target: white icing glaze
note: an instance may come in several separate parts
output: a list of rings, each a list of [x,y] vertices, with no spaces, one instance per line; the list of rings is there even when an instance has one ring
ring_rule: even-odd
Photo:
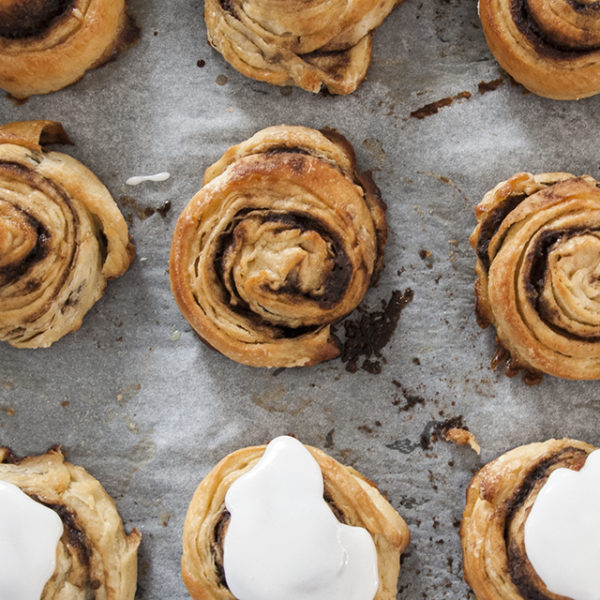
[[[63,532],[63,525],[61,519],[54,511],[31,498],[16,486],[0,480],[0,600],[40,600],[43,588],[54,572],[56,565],[57,544]]]
[[[224,539],[224,568],[226,581],[233,595],[240,600],[373,600],[378,586],[377,554],[373,540],[365,529],[341,524],[323,498],[324,484],[319,465],[305,447],[294,438],[283,436],[272,441],[255,467],[232,484],[226,495],[226,507],[232,516]]]
[[[579,471],[563,468],[554,471],[540,491],[525,523],[524,533],[526,553],[534,569],[551,592],[576,600],[600,600],[600,449],[589,455],[583,468]]]
[[[159,182],[165,181],[170,178],[170,173],[166,172],[162,172],[154,175],[144,176],[134,176],[127,179],[126,184],[132,186],[136,186],[146,181]]]

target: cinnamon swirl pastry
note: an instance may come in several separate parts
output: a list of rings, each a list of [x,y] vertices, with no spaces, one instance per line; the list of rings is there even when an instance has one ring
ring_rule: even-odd
[[[26,98],[32,95],[48,93],[62,88],[80,79],[88,69],[97,67],[113,59],[120,52],[136,41],[139,36],[139,29],[128,12],[125,0],[1,0],[0,5],[0,87],[16,98]]]
[[[351,467],[344,466],[321,451],[285,436],[275,439],[270,445],[245,448],[232,453],[219,462],[199,485],[188,508],[183,534],[182,577],[194,600],[233,600],[237,597],[266,600],[283,597],[293,600],[306,597],[306,590],[311,590],[316,598],[387,600],[396,599],[401,554],[409,543],[409,532],[405,522],[372,483]]]
[[[58,533],[49,549],[53,553],[54,570],[47,574],[40,600],[73,600],[82,598],[97,600],[133,600],[137,583],[137,549],[142,535],[135,529],[127,536],[114,503],[97,480],[82,468],[66,462],[60,450],[53,449],[40,456],[17,458],[8,448],[0,448],[0,498],[3,502],[1,528],[11,527],[8,511],[11,505],[15,513],[12,518],[18,521],[31,499],[54,512],[60,519],[50,513],[50,517],[58,521]],[[19,536],[19,543],[12,543],[10,547],[11,560],[27,562],[31,560],[27,549],[29,544],[38,551],[37,547],[43,540],[43,527],[38,531],[24,523],[13,534]],[[33,577],[33,572],[21,568],[13,577]],[[3,572],[0,590],[11,583],[4,581],[7,573]],[[0,541],[0,547],[12,538],[2,535]],[[6,547],[1,549],[3,558],[8,556]],[[38,506],[37,511],[45,510]]]
[[[474,591],[479,600],[568,600],[563,596],[550,592],[531,564],[526,548],[525,527],[535,502],[551,474],[561,467],[579,472],[594,447],[584,442],[568,439],[562,439],[530,444],[513,449],[484,466],[474,477],[468,489],[461,530],[465,578]],[[560,527],[559,523],[553,523],[552,527]]]
[[[561,100],[572,100],[594,95],[600,92],[600,2],[593,0],[479,0],[479,12],[485,36],[490,50],[500,64],[513,78],[538,95]]]
[[[478,224],[471,236],[471,244],[477,255],[475,294],[477,319],[481,327],[495,326],[499,342],[510,357],[505,370],[509,376],[523,368],[535,376],[544,373],[570,379],[599,379],[600,374],[600,184],[589,176],[577,177],[564,173],[529,174],[521,173],[501,183],[485,195],[481,203],[475,208]]]
[[[332,130],[317,130],[282,125],[262,130],[248,140],[229,149],[219,161],[206,170],[203,187],[192,199],[180,216],[173,236],[170,265],[171,287],[181,311],[202,339],[229,358],[248,365],[264,367],[308,366],[338,356],[340,350],[330,331],[331,325],[345,316],[357,306],[381,269],[386,236],[385,207],[369,174],[358,175],[352,147],[344,137]]]
[[[254,0],[205,0],[205,17],[209,42],[236,70],[251,78],[277,85],[294,85],[315,93],[326,87],[331,94],[348,94],[354,91],[364,78],[370,62],[373,32],[401,0],[352,0],[348,2],[322,2],[304,0],[282,3],[274,1],[262,2]]]
[[[61,153],[44,151],[40,144],[69,141],[61,125],[51,121],[32,121],[0,125],[0,339],[16,347],[38,348],[48,346],[66,334],[79,328],[85,314],[102,295],[108,279],[116,278],[125,272],[134,256],[125,221],[109,192],[90,170],[69,156]]]

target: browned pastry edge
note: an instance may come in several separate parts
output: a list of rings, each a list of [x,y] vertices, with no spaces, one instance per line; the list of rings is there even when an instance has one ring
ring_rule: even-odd
[[[595,448],[586,443],[566,438],[521,446],[509,451],[487,464],[475,474],[466,492],[466,504],[460,531],[464,560],[464,572],[466,581],[472,588],[478,600],[569,600],[562,596],[554,594],[548,590],[529,562],[524,545],[524,525],[538,493],[552,472],[558,468],[581,469],[587,457]]]

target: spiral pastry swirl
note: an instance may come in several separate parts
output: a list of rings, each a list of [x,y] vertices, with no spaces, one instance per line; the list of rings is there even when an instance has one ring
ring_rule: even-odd
[[[251,78],[277,85],[294,85],[315,93],[326,87],[331,94],[348,94],[354,91],[365,77],[370,61],[373,32],[401,0],[352,0],[345,2],[334,0],[327,2],[300,0],[281,2],[274,0],[205,0],[205,16],[209,42],[236,70]]]
[[[479,0],[479,12],[485,36],[490,50],[502,67],[517,81],[536,94],[554,99],[569,100],[591,96],[600,92],[600,2],[593,0]]]
[[[229,488],[236,480],[255,466],[264,453],[266,446],[255,446],[241,449],[227,456],[216,465],[198,486],[190,503],[185,521],[183,535],[182,577],[193,600],[236,600],[227,586],[223,565],[223,543],[230,517],[225,505],[225,497]],[[324,485],[324,498],[339,522],[365,528],[372,536],[377,553],[379,584],[374,600],[394,600],[397,594],[397,583],[400,570],[400,556],[409,543],[410,535],[406,523],[379,491],[374,484],[351,467],[343,465],[317,448],[305,446],[321,468]]]
[[[0,448],[0,479],[17,486],[33,499],[55,511],[63,522],[63,534],[58,544],[55,570],[44,589],[40,600],[134,600],[137,583],[137,551],[142,535],[135,529],[128,535],[124,532],[123,524],[113,501],[98,481],[82,468],[66,462],[60,450],[53,449],[40,456],[18,458],[7,448]]]
[[[47,347],[66,334],[79,328],[85,314],[104,292],[107,280],[121,276],[129,266],[134,254],[124,219],[110,194],[94,174],[76,160],[64,154],[44,151],[39,143],[66,142],[68,138],[59,123],[48,121],[10,123],[0,127],[0,339],[16,347],[27,348]]]
[[[475,210],[479,222],[471,237],[471,243],[477,255],[476,310],[479,324],[484,328],[491,323],[496,329],[498,340],[511,356],[507,366],[507,374],[513,373],[520,368],[570,379],[600,379],[600,191],[598,182],[589,176],[577,177],[564,173],[535,174],[519,173],[488,192]]]
[[[587,457],[595,448],[584,442],[568,439],[562,439],[530,444],[513,449],[484,466],[475,476],[468,487],[466,502],[461,528],[465,578],[474,591],[478,600],[569,600],[549,591],[533,568],[525,551],[524,532],[525,522],[538,494],[552,472],[559,468],[581,470]]]
[[[138,39],[139,29],[128,12],[125,0],[0,0],[0,87],[17,98],[26,98],[32,95],[48,93],[62,88],[80,79],[88,69],[97,67],[107,62]]]
[[[353,151],[348,141],[332,129],[321,132],[306,128],[281,125],[262,130],[248,140],[229,149],[221,159],[205,172],[203,188],[192,199],[179,218],[173,237],[170,266],[171,287],[182,313],[205,342],[232,359],[251,366],[274,367],[308,366],[339,355],[338,344],[330,333],[330,326],[356,308],[381,268],[386,237],[385,208],[370,175],[358,175]]]

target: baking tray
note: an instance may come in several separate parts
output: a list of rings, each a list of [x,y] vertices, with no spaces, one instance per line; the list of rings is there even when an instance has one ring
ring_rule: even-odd
[[[494,350],[494,332],[478,330],[473,313],[474,256],[467,241],[474,224],[473,207],[490,187],[518,171],[567,171],[598,176],[597,135],[600,99],[556,103],[527,93],[500,70],[485,45],[474,0],[408,0],[394,11],[376,33],[372,63],[366,80],[351,97],[313,95],[298,89],[272,87],[242,77],[206,44],[201,1],[131,0],[131,8],[144,32],[138,46],[65,90],[15,106],[9,98],[0,98],[1,121],[47,118],[62,121],[76,146],[63,149],[89,166],[109,188],[129,220],[138,255],[126,275],[109,285],[106,294],[86,316],[82,328],[45,350],[18,350],[0,345],[0,441],[22,454],[43,452],[52,444],[61,444],[70,460],[87,468],[113,496],[128,528],[135,526],[142,532],[138,599],[189,598],[179,574],[182,526],[189,500],[198,482],[221,457],[236,449],[290,433],[353,466],[377,483],[410,525],[412,541],[403,559],[398,598],[440,600],[466,597],[458,532],[466,486],[474,470],[509,447],[554,436],[569,436],[598,444],[598,384],[547,378],[534,388],[488,369]],[[413,289],[415,298],[403,310],[396,331],[381,353],[381,373],[349,372],[340,359],[307,369],[273,370],[255,369],[232,362],[202,345],[178,310],[171,295],[167,271],[170,239],[178,214],[201,185],[202,172],[228,148],[263,127],[280,123],[336,127],[353,142],[361,169],[371,169],[387,203],[390,234],[380,286],[368,292],[364,305],[367,314],[379,311],[396,290]],[[449,418],[466,424],[482,444],[482,456],[440,440],[436,432]],[[169,171],[172,176],[167,182],[127,187],[128,176]]]

